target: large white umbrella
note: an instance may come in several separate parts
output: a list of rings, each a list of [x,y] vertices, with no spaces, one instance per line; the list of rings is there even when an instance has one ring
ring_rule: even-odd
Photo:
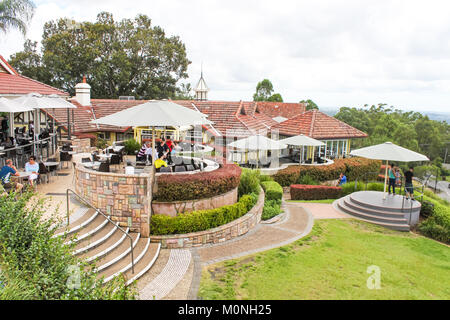
[[[299,135],[290,137],[281,140],[278,142],[283,143],[289,145],[298,146],[302,146],[302,158],[303,156],[303,146],[311,146],[316,147],[325,145],[325,143],[302,134]],[[302,162],[302,159],[299,160]]]
[[[423,161],[429,161],[428,157],[413,151],[400,146],[394,144],[390,142],[385,142],[385,143],[377,145],[367,147],[355,150],[349,153],[350,155],[363,157],[366,158],[386,161],[385,178],[384,189],[384,193],[386,193],[386,189],[388,170],[388,161],[408,162]]]
[[[0,97],[0,112],[5,112],[9,113],[9,122],[10,136],[14,136],[14,113],[19,112],[26,112],[34,110],[32,109],[34,108],[26,107],[22,106],[22,105],[14,100],[5,98],[4,97]]]
[[[261,150],[265,151],[270,150],[281,150],[287,148],[287,145],[278,141],[268,138],[262,135],[255,135],[235,141],[228,144],[229,147],[233,147],[237,149],[253,151],[257,151],[258,165],[259,163],[259,151]]]

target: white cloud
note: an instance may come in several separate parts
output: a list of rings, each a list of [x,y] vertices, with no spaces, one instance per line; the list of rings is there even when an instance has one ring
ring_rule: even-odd
[[[42,1],[35,0],[37,8],[28,36],[35,41],[40,41],[43,24],[48,20],[66,17],[84,21],[93,21],[100,11],[111,11],[116,19],[131,18],[140,13],[148,15],[156,25],[160,25],[169,35],[178,35],[186,45],[189,59],[193,62],[189,67],[189,81],[194,87],[199,77],[202,61],[205,79],[211,90],[209,99],[230,100],[251,100],[257,83],[266,77],[272,81],[275,91],[281,93],[285,101],[296,101],[309,98],[324,106],[360,106],[366,103],[385,102],[399,107],[444,110],[448,109],[450,98],[450,22],[449,18],[450,6],[446,1],[407,1],[395,0],[339,1],[327,0],[309,1],[201,0],[133,1],[77,0]],[[22,49],[23,39],[18,33],[12,32],[0,40],[1,54],[7,57],[11,54]]]

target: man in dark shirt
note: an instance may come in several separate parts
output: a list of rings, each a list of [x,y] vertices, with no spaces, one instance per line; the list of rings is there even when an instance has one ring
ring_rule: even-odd
[[[405,172],[404,177],[405,175],[405,183],[406,199],[408,200],[410,197],[412,201],[413,199],[414,201],[414,193],[412,180],[413,176],[413,168],[411,167],[410,166],[409,171]]]

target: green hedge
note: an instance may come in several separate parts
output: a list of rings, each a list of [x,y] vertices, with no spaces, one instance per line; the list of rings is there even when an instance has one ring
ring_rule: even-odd
[[[254,170],[246,168],[242,168],[242,171],[239,184],[238,191],[239,197],[240,197],[246,194],[259,194],[260,190],[260,174],[259,170]]]
[[[154,235],[160,235],[183,234],[211,229],[228,223],[244,215],[256,204],[258,196],[254,194],[242,196],[237,203],[230,205],[208,210],[201,210],[182,214],[176,217],[172,217],[165,215],[152,215],[151,220],[151,233]]]
[[[283,202],[279,199],[275,200],[267,200],[267,197],[264,204],[262,215],[261,218],[263,220],[267,220],[272,218],[280,214],[281,212],[281,202]]]
[[[450,243],[450,206],[445,204],[440,201],[424,196],[424,202],[430,203],[434,205],[428,210],[429,217],[418,225],[418,230],[425,235],[432,238],[445,243]]]
[[[285,187],[295,184],[299,184],[301,180],[304,176],[309,176],[312,180],[320,182],[334,180],[338,180],[340,173],[344,173],[347,177],[347,180],[353,180],[362,178],[366,172],[379,172],[380,170],[381,162],[377,160],[373,160],[361,158],[347,158],[345,159],[336,159],[333,164],[329,165],[306,166],[298,165],[293,165],[281,170],[273,175],[273,179],[282,186]]]
[[[267,200],[282,200],[283,192],[283,188],[277,182],[273,181],[265,181],[260,183],[262,187],[265,192],[265,196]]]
[[[319,185],[290,185],[290,192],[291,200],[313,200],[332,199],[336,199],[340,197],[342,193],[342,188],[340,187],[325,186]]]

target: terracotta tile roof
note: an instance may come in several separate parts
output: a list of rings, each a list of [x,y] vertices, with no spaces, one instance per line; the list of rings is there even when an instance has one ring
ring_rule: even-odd
[[[35,80],[24,76],[19,74],[15,69],[11,67],[5,59],[0,55],[0,95],[22,95],[35,92],[39,93],[43,95],[49,95],[54,94],[64,96],[68,96],[68,93]]]
[[[306,106],[302,103],[290,103],[268,102],[257,102],[257,106],[260,112],[265,114],[271,118],[274,118],[278,116],[281,116],[288,119],[296,116],[306,111]]]
[[[315,139],[330,139],[353,138],[362,138],[367,137],[367,134],[337,119],[317,110],[310,110],[274,126],[273,129],[279,129],[279,133],[282,135],[291,136],[302,134],[306,135]]]

